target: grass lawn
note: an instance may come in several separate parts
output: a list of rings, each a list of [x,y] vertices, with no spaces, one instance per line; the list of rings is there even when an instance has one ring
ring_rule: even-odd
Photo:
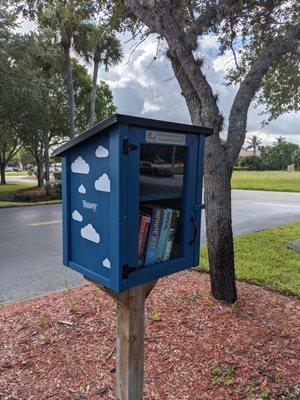
[[[16,190],[29,188],[35,186],[36,186],[36,184],[35,182],[31,183],[15,182],[10,182],[5,185],[0,185],[0,194],[6,194],[12,192]]]
[[[300,192],[300,171],[291,172],[283,171],[234,171],[231,183],[233,189],[263,190],[272,191],[279,191]]]
[[[235,254],[236,275],[239,280],[261,284],[284,293],[295,295],[300,297],[300,254],[292,250],[286,248],[286,243],[300,238],[300,221],[298,221],[278,227],[257,232],[247,234],[234,238]],[[197,270],[208,270],[207,247],[201,248],[201,256],[200,265]]]
[[[60,204],[61,202],[61,200],[48,200],[50,201],[32,202],[12,202],[0,201],[0,209],[2,208],[21,207],[33,206],[42,205],[47,205]]]
[[[5,175],[8,176],[28,176],[28,172],[26,171],[21,171],[19,172],[5,172]]]

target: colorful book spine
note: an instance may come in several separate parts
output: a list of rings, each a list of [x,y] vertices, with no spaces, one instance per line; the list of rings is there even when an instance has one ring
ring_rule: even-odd
[[[167,208],[163,210],[163,216],[162,227],[159,239],[158,252],[158,256],[156,261],[157,263],[162,262],[163,257],[169,233],[173,209]]]
[[[139,266],[143,265],[144,260],[145,256],[147,242],[149,227],[151,218],[149,217],[151,216],[141,214],[140,217],[140,224],[138,240],[138,254]]]
[[[180,213],[177,209],[176,212],[175,210],[176,216],[174,224],[174,231],[172,243],[171,248],[171,252],[169,258],[170,259],[176,258],[180,256],[179,255],[180,250],[176,244],[176,243],[180,243],[181,230],[179,229]]]
[[[162,222],[163,209],[159,208],[152,208],[152,213],[150,226],[149,230],[149,234],[146,254],[145,261],[145,266],[150,265],[156,263],[158,251],[158,248],[159,238]]]
[[[162,261],[168,261],[170,258],[172,250],[174,246],[174,242],[175,238],[176,230],[180,213],[176,210],[172,210],[172,214],[169,232],[167,241],[165,247],[163,256]]]

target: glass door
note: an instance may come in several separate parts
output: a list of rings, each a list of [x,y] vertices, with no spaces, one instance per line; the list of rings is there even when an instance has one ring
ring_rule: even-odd
[[[183,239],[182,235],[183,217],[183,205],[185,169],[187,148],[183,146],[174,146],[158,144],[141,144],[140,149],[140,161],[139,192],[140,196],[139,211],[139,231],[138,244],[139,266],[146,266],[163,262],[183,256]]]
[[[197,181],[197,136],[192,134],[180,135],[180,145],[175,134],[171,134],[170,143],[155,143],[147,141],[147,131],[140,128],[131,128],[129,140],[133,145],[134,150],[129,152],[129,177],[128,188],[129,198],[128,202],[129,212],[129,237],[133,238],[130,242],[129,258],[132,264],[136,265],[138,269],[163,267],[177,264],[186,267],[192,264],[194,248],[191,242],[194,236],[195,228],[195,212],[194,207],[196,199]],[[164,136],[169,135],[163,132]]]

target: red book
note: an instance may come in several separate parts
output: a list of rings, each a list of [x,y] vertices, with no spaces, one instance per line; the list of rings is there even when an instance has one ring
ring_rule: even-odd
[[[140,223],[138,239],[138,253],[139,265],[143,265],[144,258],[145,254],[149,228],[151,217],[147,215],[141,214],[140,217]]]

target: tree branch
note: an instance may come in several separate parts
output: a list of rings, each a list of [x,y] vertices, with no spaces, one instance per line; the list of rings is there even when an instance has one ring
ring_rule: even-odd
[[[213,27],[215,23],[220,21],[224,16],[230,7],[230,3],[226,0],[219,0],[218,2],[215,0],[208,3],[207,1],[206,7],[201,14],[197,17],[192,26],[188,34],[195,34],[199,36],[206,34],[209,30],[209,29]]]
[[[227,163],[232,166],[237,158],[245,139],[247,120],[247,115],[249,107],[256,93],[259,89],[264,77],[273,63],[280,58],[289,53],[297,50],[300,37],[300,23],[289,30],[281,40],[274,40],[260,55],[254,63],[242,82],[236,95],[230,112],[229,119],[228,134],[226,143]]]

